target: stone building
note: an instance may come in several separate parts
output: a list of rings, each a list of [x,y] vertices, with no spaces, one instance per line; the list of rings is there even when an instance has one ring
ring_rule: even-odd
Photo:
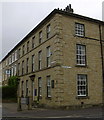
[[[2,63],[0,63],[0,87],[2,84]]]
[[[29,98],[29,108],[31,108],[34,103],[37,102],[41,105],[50,106],[50,107],[69,106],[92,105],[97,105],[102,104],[103,100],[103,91],[102,93],[103,85],[103,71],[104,73],[103,66],[103,44],[104,36],[103,32],[104,26],[104,22],[98,20],[83,16],[73,13],[73,11],[69,6],[65,10],[61,10],[57,9],[54,10],[40,23],[19,43],[8,53],[2,61],[3,67],[3,85],[7,84],[7,81],[10,76],[16,75],[19,77],[18,100],[20,104],[20,98]]]

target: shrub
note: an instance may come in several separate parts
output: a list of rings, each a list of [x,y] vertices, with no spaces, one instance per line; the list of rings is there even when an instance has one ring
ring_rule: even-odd
[[[3,86],[2,89],[2,97],[3,99],[8,98],[16,98],[17,96],[17,88],[14,86]]]
[[[17,96],[17,90],[18,84],[18,80],[17,76],[14,76],[10,77],[8,81],[8,85],[7,86],[3,86],[2,89],[2,98],[5,99],[12,98],[16,98]]]

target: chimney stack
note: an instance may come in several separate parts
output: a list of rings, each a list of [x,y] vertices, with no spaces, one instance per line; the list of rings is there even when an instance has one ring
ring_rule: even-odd
[[[70,4],[63,10],[70,13],[73,13],[75,11],[71,8],[71,4]]]

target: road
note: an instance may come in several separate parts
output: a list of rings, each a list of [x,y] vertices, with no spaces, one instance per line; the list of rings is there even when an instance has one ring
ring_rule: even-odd
[[[104,119],[100,118],[4,118],[1,120],[104,120]]]
[[[17,104],[15,103],[6,103],[4,104],[3,105],[3,110],[2,114],[4,118],[1,120],[104,120],[104,119],[101,119],[104,111],[103,110],[101,107],[97,107],[80,109],[72,109],[68,110],[56,109],[51,109],[39,108],[35,108],[32,110],[28,110],[26,109],[19,112],[17,110]]]

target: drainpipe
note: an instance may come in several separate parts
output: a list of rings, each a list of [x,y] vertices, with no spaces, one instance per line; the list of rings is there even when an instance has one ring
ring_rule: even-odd
[[[102,68],[102,112],[104,111],[104,60],[103,62],[104,58],[103,53],[103,49],[102,36],[101,29],[101,25],[99,23],[99,32],[100,40],[101,54]],[[104,113],[102,113],[102,116],[104,117]]]

